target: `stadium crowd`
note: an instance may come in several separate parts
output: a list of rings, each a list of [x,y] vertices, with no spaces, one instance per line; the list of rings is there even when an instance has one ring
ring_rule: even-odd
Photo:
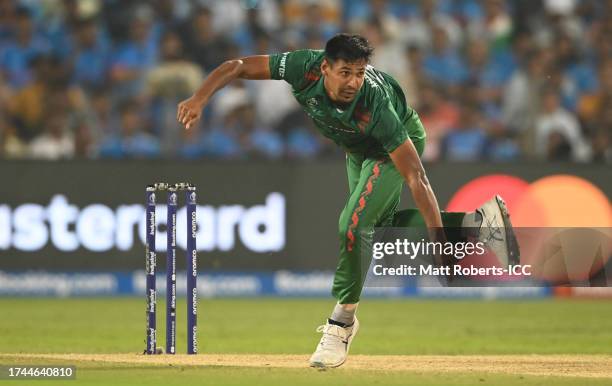
[[[0,0],[0,157],[15,159],[127,158],[162,157],[228,159],[261,158],[270,159],[340,157],[341,152],[319,135],[293,99],[290,87],[283,82],[236,82],[219,93],[205,110],[200,126],[186,132],[176,121],[176,104],[193,93],[208,73],[225,60],[245,55],[275,53],[302,48],[323,48],[326,40],[339,31],[361,33],[376,47],[372,65],[394,76],[403,85],[409,104],[417,110],[429,134],[424,160],[478,161],[508,161],[530,159],[612,163],[612,0],[245,0],[131,0]]]

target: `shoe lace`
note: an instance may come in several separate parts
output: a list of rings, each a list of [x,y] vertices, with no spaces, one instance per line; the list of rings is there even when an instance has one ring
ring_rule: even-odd
[[[495,216],[491,219],[485,219],[487,224],[483,228],[481,225],[481,229],[486,228],[489,233],[485,236],[483,241],[485,244],[490,242],[491,240],[500,241],[504,241],[504,238],[502,232],[502,228],[496,227],[494,222],[496,218],[496,216]]]
[[[339,326],[327,324],[325,325],[321,325],[317,327],[316,332],[322,333],[323,335],[319,344],[323,348],[336,345],[340,342],[346,343],[346,333],[345,329]]]

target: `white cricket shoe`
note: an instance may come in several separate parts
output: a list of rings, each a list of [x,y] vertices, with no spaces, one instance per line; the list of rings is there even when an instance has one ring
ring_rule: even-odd
[[[318,327],[316,332],[322,332],[323,335],[318,345],[316,350],[312,355],[310,359],[310,367],[328,368],[341,366],[346,361],[352,341],[359,328],[359,322],[355,316],[354,323],[348,327],[343,327],[332,324],[328,322],[324,325]]]
[[[473,226],[478,228],[478,241],[483,242],[487,248],[493,252],[504,266],[511,264],[518,264],[520,260],[520,253],[518,243],[515,236],[505,202],[498,194],[476,210],[482,217],[482,222],[479,224],[471,224],[467,226]]]

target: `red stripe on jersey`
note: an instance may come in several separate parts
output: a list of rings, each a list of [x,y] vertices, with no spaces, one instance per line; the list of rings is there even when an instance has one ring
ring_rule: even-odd
[[[356,108],[353,114],[356,122],[357,126],[361,132],[365,132],[365,130],[371,118],[371,113],[364,108],[365,107],[359,106],[361,107]]]
[[[306,72],[304,76],[305,78],[306,79],[310,81],[317,81],[320,79],[321,75],[321,74],[311,71],[307,72]]]
[[[365,188],[360,195],[358,205],[353,212],[351,219],[352,221],[350,225],[346,235],[348,240],[347,245],[347,249],[350,253],[354,247],[355,237],[354,232],[358,225],[359,221],[359,217],[360,213],[364,210],[367,203],[367,199],[373,190],[373,186],[375,181],[380,175],[380,167],[381,161],[377,161],[373,168],[372,174],[370,175],[366,184]]]

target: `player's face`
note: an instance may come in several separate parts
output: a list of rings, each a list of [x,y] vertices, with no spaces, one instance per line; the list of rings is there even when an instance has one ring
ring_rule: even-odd
[[[355,97],[362,86],[365,78],[365,73],[367,62],[364,60],[349,63],[341,59],[331,63],[324,59],[321,69],[324,76],[325,76],[324,83],[326,90],[331,99],[336,102],[345,103],[351,102]]]

